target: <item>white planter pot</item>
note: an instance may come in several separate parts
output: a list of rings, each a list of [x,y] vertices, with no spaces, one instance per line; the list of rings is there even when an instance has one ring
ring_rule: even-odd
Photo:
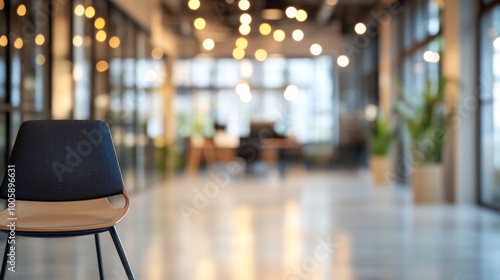
[[[372,155],[370,158],[369,164],[372,176],[374,186],[387,186],[391,184],[388,180],[389,176],[386,176],[389,174],[390,170],[390,161],[388,156],[382,156]]]
[[[414,167],[413,172],[411,176],[411,185],[414,203],[445,203],[443,177],[443,166],[440,164],[425,164],[421,166]]]

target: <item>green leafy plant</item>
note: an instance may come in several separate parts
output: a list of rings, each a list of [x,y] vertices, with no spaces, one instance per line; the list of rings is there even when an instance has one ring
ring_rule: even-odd
[[[382,120],[378,114],[375,123],[375,128],[372,134],[368,138],[370,148],[373,154],[379,156],[383,156],[387,155],[389,151],[392,144],[393,138],[393,133],[389,127],[389,123]]]
[[[411,99],[409,94],[403,90],[403,96],[402,101],[397,104],[395,108],[396,112],[404,119],[411,137],[414,160],[416,156],[421,163],[440,163],[446,130],[453,113],[447,113],[445,109],[444,96],[445,87],[448,82],[447,78],[440,78],[437,83],[433,83],[431,80],[427,80],[420,100]]]

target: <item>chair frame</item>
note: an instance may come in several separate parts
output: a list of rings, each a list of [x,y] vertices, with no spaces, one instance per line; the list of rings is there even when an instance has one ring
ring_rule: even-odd
[[[99,233],[109,231],[125,271],[129,280],[135,280],[135,277],[133,273],[121,241],[115,226],[112,227],[89,230],[65,232],[20,232],[16,231],[16,236],[32,237],[39,238],[50,238],[73,237],[89,235],[94,234],[95,242],[100,280],[104,280],[104,270],[101,253]],[[9,249],[8,238],[5,243],[5,248],[3,256],[3,261],[0,273],[0,279],[5,279],[7,265],[7,256]]]
[[[129,280],[135,280],[135,278],[120,238],[114,224],[111,226],[93,229],[78,230],[70,231],[15,231],[16,236],[39,238],[52,238],[75,237],[89,235],[94,235],[96,249],[98,268],[99,266],[99,279],[104,280],[104,269],[101,250],[99,234],[105,232],[109,232],[127,276]],[[0,272],[0,279],[4,280],[5,278],[7,266],[7,256],[9,249],[8,239],[6,239],[2,266]],[[125,204],[123,208],[128,211],[129,205],[129,198],[124,188],[122,194],[125,200]],[[3,232],[9,234],[9,231],[1,230]],[[104,200],[108,198],[100,198]]]

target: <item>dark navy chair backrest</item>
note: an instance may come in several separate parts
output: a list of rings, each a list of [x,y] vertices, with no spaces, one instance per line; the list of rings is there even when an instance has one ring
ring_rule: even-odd
[[[108,126],[105,122],[89,120],[46,120],[42,121],[27,121],[22,124],[18,133],[8,164],[15,167],[15,198],[21,200],[46,201],[63,201],[82,200],[106,197],[123,193],[123,182],[115,151]],[[8,173],[6,172],[0,188],[0,197],[8,198]]]

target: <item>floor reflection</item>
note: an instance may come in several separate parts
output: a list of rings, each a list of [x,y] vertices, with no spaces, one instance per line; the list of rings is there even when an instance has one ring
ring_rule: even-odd
[[[255,177],[243,174],[229,178],[205,174],[191,178],[181,176],[160,182],[144,191],[133,193],[131,211],[118,229],[138,279],[157,280],[169,279],[188,280],[260,280],[399,279],[495,279],[500,273],[500,268],[495,261],[500,257],[500,214],[473,206],[413,206],[407,190],[390,188],[375,188],[371,186],[369,177],[366,171],[290,172],[284,177],[272,170],[264,176]],[[92,236],[67,239],[42,239],[20,238],[18,246],[18,272],[8,274],[8,279],[98,279],[97,266]],[[102,235],[103,256],[107,279],[121,280],[126,278],[109,236]],[[183,214],[182,205],[190,207],[189,220]],[[207,187],[219,182],[220,188],[207,192]]]

